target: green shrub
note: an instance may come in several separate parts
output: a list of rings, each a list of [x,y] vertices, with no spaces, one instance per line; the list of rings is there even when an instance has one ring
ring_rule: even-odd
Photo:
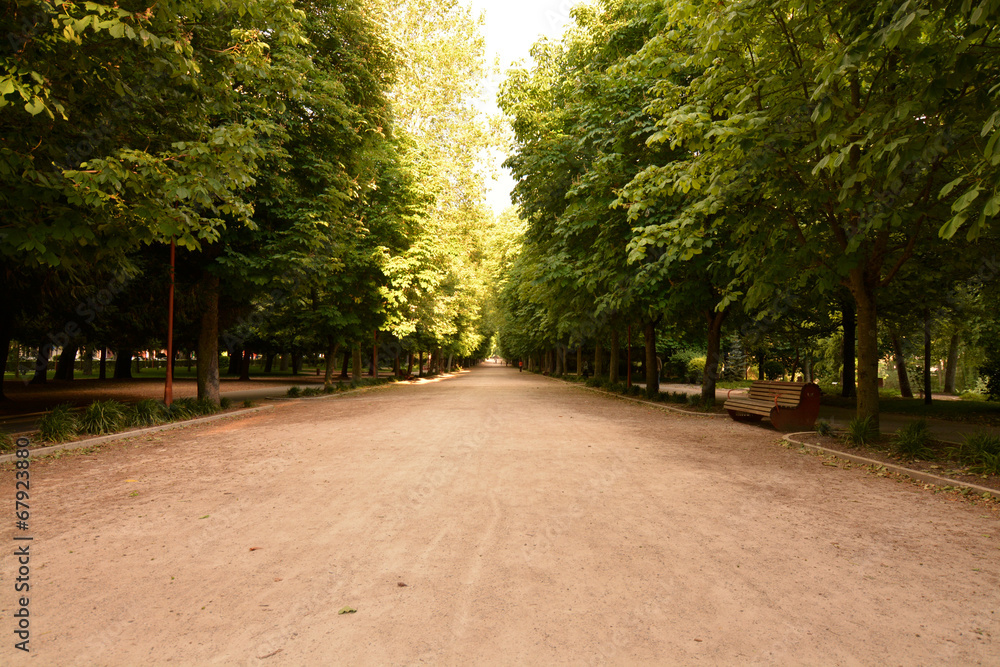
[[[863,418],[854,418],[849,422],[845,436],[845,440],[850,444],[854,446],[860,446],[872,444],[878,438],[879,434],[870,417]]]
[[[607,391],[615,393],[624,393],[625,388],[623,383],[619,382],[608,382],[605,388]]]
[[[627,390],[627,394],[633,396],[640,396],[643,392],[642,388],[635,384],[632,384]]]
[[[978,431],[963,437],[963,442],[956,450],[952,450],[952,455],[962,463],[970,467],[970,471],[981,474],[1000,474],[1000,436],[986,431]]]
[[[244,399],[241,405],[245,408],[251,408],[255,407],[256,404],[250,399]]]
[[[831,425],[828,421],[820,420],[815,423],[815,429],[818,434],[824,436],[828,436],[832,435],[833,430]]]
[[[893,447],[895,452],[903,457],[926,459],[933,457],[933,453],[928,446],[930,439],[930,432],[927,420],[920,419],[909,423],[895,432]]]
[[[646,398],[650,400],[656,401],[660,400],[660,394],[659,390],[651,387],[647,387],[643,392]]]
[[[221,410],[226,410],[232,408],[232,399],[223,396],[220,400],[219,406]]]
[[[77,434],[78,428],[77,416],[73,413],[73,406],[69,404],[63,404],[55,407],[44,415],[39,421],[39,432],[42,439],[52,442],[59,442],[70,439]]]
[[[704,371],[707,360],[704,356],[690,358],[686,365],[686,377],[688,382],[696,384],[701,383],[704,375]]]
[[[140,427],[157,425],[167,420],[168,416],[166,406],[161,402],[154,399],[143,399],[127,407],[125,411],[125,417],[126,425],[130,427]]]
[[[0,451],[12,451],[16,449],[16,443],[14,438],[10,434],[4,433],[0,433]]]
[[[779,380],[784,374],[785,370],[783,365],[778,360],[767,360],[763,366],[763,372],[765,380]]]
[[[322,389],[317,387],[309,387],[302,390],[301,395],[304,397],[310,397],[317,396],[322,394]]]
[[[178,421],[192,418],[200,414],[197,400],[192,398],[181,398],[173,401],[167,409],[167,417],[169,421]]]
[[[126,427],[126,406],[117,401],[111,400],[95,401],[86,407],[78,419],[79,430],[83,433],[94,435],[100,435],[114,433]]]
[[[302,393],[302,389],[297,386],[289,387],[285,395],[292,398],[298,398]]]
[[[331,384],[325,384],[322,390],[324,394],[331,394],[335,392],[336,390],[335,386]]]

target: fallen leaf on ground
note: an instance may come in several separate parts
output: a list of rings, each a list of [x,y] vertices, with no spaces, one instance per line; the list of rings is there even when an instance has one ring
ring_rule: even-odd
[[[347,614],[356,613],[357,610],[355,608],[348,606],[346,606],[339,610],[338,614]]]

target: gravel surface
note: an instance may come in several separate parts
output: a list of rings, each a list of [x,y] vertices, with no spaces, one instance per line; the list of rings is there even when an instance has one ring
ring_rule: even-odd
[[[895,480],[822,465],[822,459],[782,447],[775,431],[670,413],[502,367],[487,366],[452,378],[399,385],[329,399],[283,402],[267,413],[111,444],[94,453],[31,462],[31,654],[13,650],[13,519],[3,523],[1,616],[5,619],[0,664],[8,665],[623,664],[998,665],[1000,659],[1000,514],[995,507],[956,501]],[[7,465],[0,473],[0,497],[13,506],[15,473]]]

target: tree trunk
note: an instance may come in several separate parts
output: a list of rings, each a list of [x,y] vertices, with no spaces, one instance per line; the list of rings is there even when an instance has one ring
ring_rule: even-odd
[[[616,383],[620,381],[619,365],[620,351],[620,343],[618,330],[614,329],[611,333],[609,367],[609,383]]]
[[[929,309],[925,308],[923,312],[924,360],[923,375],[924,399],[924,404],[929,405],[932,403],[931,359],[931,321]]]
[[[200,287],[201,303],[201,317],[199,335],[197,346],[197,391],[199,399],[206,399],[216,404],[220,403],[219,348],[218,314],[220,279],[207,272],[202,279]]]
[[[598,378],[602,376],[604,372],[603,360],[603,349],[599,341],[595,344],[594,367],[594,377]]]
[[[49,364],[49,360],[52,350],[51,344],[43,343],[38,349],[38,354],[36,360],[33,377],[29,384],[43,384],[47,383],[47,373]]]
[[[805,382],[810,383],[813,381],[812,369],[812,365],[813,359],[812,359],[811,352],[803,361],[803,378]]]
[[[356,344],[352,346],[353,363],[352,374],[353,381],[361,381],[363,372],[362,365],[362,353],[360,344]]]
[[[954,333],[951,338],[949,346],[949,350],[946,367],[945,379],[943,391],[947,394],[955,394],[957,365],[958,361],[958,352],[960,340],[960,334]]]
[[[279,371],[282,372],[287,372],[289,369],[289,355],[286,353],[282,353],[280,356]]]
[[[227,375],[239,376],[241,372],[243,356],[243,350],[237,349],[228,349],[229,363],[227,371]]]
[[[452,369],[453,357],[453,353],[449,354],[447,364],[447,372],[450,373]]]
[[[855,306],[845,299],[842,303],[842,325],[843,331],[842,352],[843,368],[841,397],[852,397],[856,396],[855,373],[856,369],[855,360],[856,337],[858,332],[858,318]]]
[[[63,349],[58,359],[54,379],[70,381],[74,379],[75,363],[76,357],[79,349],[77,345],[71,344],[67,344]]]
[[[339,349],[339,345],[331,334],[328,338],[328,346],[326,356],[326,362],[324,384],[328,385],[333,383],[332,382],[336,360]]]
[[[583,350],[582,345],[578,345],[577,351],[576,368],[575,370],[578,377],[582,377],[583,373]]]
[[[417,377],[423,377],[424,363],[424,355],[423,351],[419,351],[418,356],[418,372]]]
[[[706,406],[714,406],[720,354],[722,325],[728,313],[728,309],[721,312],[713,311],[706,313],[708,332],[706,362],[703,374],[701,397],[702,403]]]
[[[10,353],[12,337],[12,324],[6,317],[0,324],[0,353],[2,353],[4,361],[2,371],[0,374],[0,401],[5,401],[7,398],[4,392],[4,381],[8,360]],[[19,366],[19,351],[14,363],[16,373]]]
[[[275,357],[275,353],[271,352],[266,354],[265,358],[265,362],[264,373],[271,374],[273,369],[273,364]]]
[[[659,373],[656,354],[656,322],[651,321],[644,323],[645,345],[645,366],[646,392],[647,396],[656,396],[659,392]]]
[[[99,370],[99,380],[106,380],[107,358],[107,346],[102,346],[100,351]]]
[[[82,362],[82,373],[86,376],[91,376],[93,371],[93,345],[88,345],[83,347]]]
[[[555,357],[555,370],[554,374],[557,376],[561,376],[565,373],[564,362],[564,357],[560,348],[561,347],[556,347],[554,351]]]
[[[188,349],[185,353],[186,368],[189,374],[192,368],[193,358],[192,350]]]
[[[21,357],[20,353],[21,349],[19,344],[14,346],[14,358],[13,371],[15,379],[21,379],[21,366],[20,361]],[[4,326],[0,324],[0,341],[5,333],[8,341],[8,348],[10,344],[11,336],[8,331],[3,333]],[[0,375],[0,398],[3,398],[3,377]]]
[[[133,351],[119,347],[116,351],[113,379],[132,379],[132,375]]]
[[[875,286],[877,279],[866,277],[862,269],[854,269],[851,274],[850,283],[856,306],[857,344],[858,352],[857,417],[870,419],[872,427],[876,432],[879,428],[878,362],[879,358],[877,342],[877,304]]]
[[[394,376],[398,378],[402,377],[401,370],[400,351],[398,345],[395,348],[393,362],[393,372]]]
[[[291,371],[293,376],[297,376],[300,374],[302,367],[302,354],[299,352],[292,352],[290,356],[291,356]]]
[[[242,356],[242,360],[240,372],[240,381],[250,381],[250,371],[252,359],[252,352],[248,349],[244,349]]]
[[[411,350],[407,355],[408,359],[407,364],[407,369],[406,376],[408,377],[412,376],[412,369],[414,360],[414,356]]]
[[[913,394],[908,375],[901,341],[895,328],[890,325],[889,330],[890,337],[893,350],[893,355],[901,396],[907,398],[913,398]]]

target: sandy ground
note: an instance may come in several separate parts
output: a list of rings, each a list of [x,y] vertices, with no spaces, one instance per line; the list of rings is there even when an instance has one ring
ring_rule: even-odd
[[[332,398],[283,403],[265,414],[170,432],[31,465],[31,531],[30,596],[30,655],[13,649],[13,518],[3,521],[0,566],[0,664],[12,665],[647,664],[1000,665],[1000,514],[994,509],[951,500],[909,484],[821,465],[820,459],[780,447],[775,432],[725,421],[675,415],[506,368],[488,366],[453,378]],[[0,499],[13,506],[13,471],[0,471]]]

